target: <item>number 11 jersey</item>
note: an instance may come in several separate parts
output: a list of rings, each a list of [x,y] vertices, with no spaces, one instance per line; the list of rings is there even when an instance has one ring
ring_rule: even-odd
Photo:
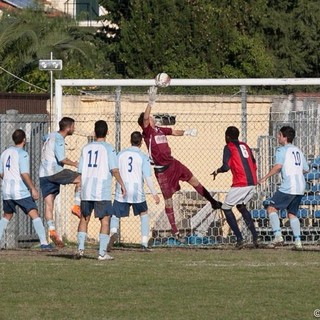
[[[112,188],[112,177],[111,170],[117,168],[117,159],[116,152],[111,144],[104,142],[91,142],[83,147],[80,158],[79,163],[78,171],[81,175],[81,200],[92,201],[100,201],[111,200]]]

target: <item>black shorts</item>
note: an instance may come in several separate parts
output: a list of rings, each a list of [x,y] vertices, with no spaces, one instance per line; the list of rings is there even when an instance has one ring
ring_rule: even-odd
[[[116,200],[114,200],[113,207],[115,216],[119,218],[124,217],[128,217],[129,215],[130,208],[132,205],[134,215],[136,216],[139,215],[144,212],[147,212],[148,209],[146,201],[139,203],[132,203],[120,202]]]
[[[4,213],[12,214],[12,213],[16,212],[16,206],[17,206],[26,214],[27,214],[32,210],[38,210],[35,202],[32,197],[27,197],[27,198],[16,200],[11,199],[7,200],[3,200],[3,209]]]
[[[90,216],[93,210],[96,218],[102,219],[106,216],[110,216],[114,213],[112,203],[110,200],[100,201],[92,201],[82,200],[80,206],[81,210],[81,214],[85,217],[86,217]]]
[[[42,194],[43,198],[44,198],[50,194],[54,195],[55,196],[59,194],[60,190],[60,185],[72,184],[74,181],[79,175],[80,174],[76,172],[69,169],[63,169],[62,171],[58,173],[51,176],[44,177],[40,177],[40,187]]]

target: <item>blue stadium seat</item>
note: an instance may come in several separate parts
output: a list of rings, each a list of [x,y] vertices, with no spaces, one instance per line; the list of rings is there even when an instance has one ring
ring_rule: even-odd
[[[312,160],[310,164],[312,168],[320,168],[320,156],[318,156],[318,157],[313,160]]]
[[[297,217],[298,218],[307,218],[309,215],[309,210],[305,208],[301,208],[298,210]]]
[[[315,210],[314,214],[314,218],[319,219],[320,219],[320,210]]]
[[[267,199],[263,201],[263,205],[266,209],[267,207],[270,203],[270,199]]]
[[[251,215],[253,219],[265,219],[267,217],[267,213],[265,209],[253,209],[255,210],[251,210]]]
[[[284,209],[280,211],[280,218],[283,219],[287,218],[287,210]]]
[[[319,192],[320,190],[320,184],[316,184],[312,186],[311,189],[312,192]]]

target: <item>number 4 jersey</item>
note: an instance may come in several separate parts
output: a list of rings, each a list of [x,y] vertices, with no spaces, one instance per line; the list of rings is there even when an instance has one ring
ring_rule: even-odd
[[[104,142],[93,142],[84,146],[81,152],[78,171],[81,175],[81,199],[88,201],[98,201],[111,200],[112,178],[111,170],[117,168],[118,169],[116,152],[111,144]]]
[[[298,195],[304,194],[306,185],[305,178],[303,172],[304,170],[308,172],[309,168],[304,155],[300,149],[295,146],[291,144],[285,144],[287,145],[278,148],[276,152],[276,164],[282,165],[281,172],[282,181],[278,191],[280,191],[287,194]]]
[[[0,172],[3,177],[2,185],[3,199],[6,200],[12,199],[15,200],[23,199],[31,196],[30,192],[28,189],[21,176],[21,173],[29,173],[29,156],[27,152],[21,148],[14,147],[10,147],[4,151],[1,156],[1,165]]]

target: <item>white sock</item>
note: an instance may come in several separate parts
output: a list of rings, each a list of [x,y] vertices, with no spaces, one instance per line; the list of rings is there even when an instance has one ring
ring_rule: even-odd
[[[269,214],[269,219],[273,232],[276,237],[281,236],[281,232],[279,216],[278,216],[277,212],[273,212]]]
[[[49,231],[51,230],[55,230],[55,224],[54,220],[47,220],[47,224]]]
[[[146,247],[148,246],[149,227],[149,217],[147,213],[146,215],[142,215],[140,218],[141,222],[141,244]]]
[[[48,245],[46,237],[45,230],[44,226],[40,217],[39,217],[32,220],[33,225],[36,232],[39,237],[40,243],[42,245]]]
[[[296,240],[300,240],[301,231],[300,230],[300,222],[298,218],[296,217],[288,219],[290,220],[290,225],[292,229],[295,241]]]
[[[119,227],[119,223],[120,219],[114,215],[112,215],[110,223],[110,235],[112,235],[116,233],[118,233]]]
[[[84,250],[85,248],[85,243],[87,235],[87,233],[85,232],[78,232],[77,236],[78,244],[78,250]]]
[[[10,221],[5,218],[2,218],[0,221],[0,241],[1,241],[3,234],[6,229],[9,222]]]
[[[109,243],[110,237],[110,236],[106,234],[101,234],[100,232],[99,239],[99,254],[100,256],[104,256],[105,255],[107,251],[107,247]]]

